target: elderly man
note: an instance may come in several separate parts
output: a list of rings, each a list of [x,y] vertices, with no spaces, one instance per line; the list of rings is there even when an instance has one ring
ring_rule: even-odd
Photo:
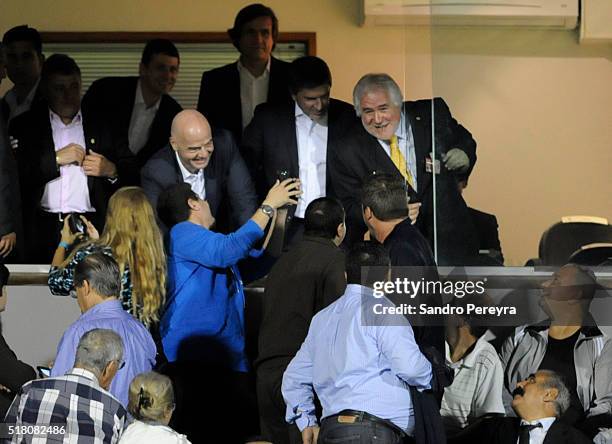
[[[108,119],[113,122],[113,129],[118,139],[122,140],[136,157],[134,172],[135,176],[130,178],[130,182],[138,183],[140,179],[139,171],[148,159],[167,144],[170,134],[172,120],[183,108],[169,95],[177,80],[180,60],[178,50],[171,41],[164,39],[155,39],[148,42],[144,48],[139,66],[139,77],[108,77],[97,80],[91,85],[83,98],[83,108],[99,114],[101,118]]]
[[[303,443],[319,442],[349,442],[349,437],[358,442],[397,443],[413,434],[415,422],[413,405],[409,385],[421,390],[429,388],[432,376],[432,365],[419,350],[410,325],[404,317],[379,313],[394,305],[385,298],[375,298],[373,290],[375,283],[383,282],[389,275],[389,256],[383,247],[374,243],[359,243],[347,254],[346,267],[348,286],[343,296],[314,316],[305,340],[283,376],[282,393],[287,405],[286,418],[288,422],[295,423],[302,432]],[[314,394],[319,398],[323,409],[320,433],[315,413]],[[362,267],[370,267],[370,272],[362,280]]]
[[[228,131],[221,129],[212,129],[204,116],[195,110],[184,110],[177,115],[172,122],[170,144],[149,160],[141,172],[142,186],[155,209],[159,195],[165,189],[175,184],[185,182],[190,184],[191,188],[198,197],[207,201],[213,216],[218,220],[222,214],[222,203],[228,200],[232,210],[231,221],[223,220],[218,221],[217,230],[226,232],[245,223],[257,209],[257,199],[250,175],[233,137]]]
[[[9,131],[16,141],[15,147],[20,186],[27,261],[31,263],[49,263],[59,240],[59,235],[65,215],[72,213],[85,213],[100,232],[103,227],[109,198],[120,185],[124,177],[123,166],[129,159],[127,148],[117,144],[106,122],[98,119],[81,110],[81,72],[75,61],[66,55],[54,54],[46,60],[42,70],[40,86],[46,101],[39,102],[29,111],[12,120]]]
[[[514,335],[506,340],[501,349],[500,356],[504,369],[504,402],[507,414],[512,412],[509,408],[512,388],[521,380],[541,369],[553,370],[564,377],[570,394],[570,404],[563,418],[565,422],[575,425],[593,438],[599,427],[609,427],[612,423],[612,376],[610,372],[612,365],[612,341],[597,326],[589,311],[596,289],[596,281],[592,272],[577,265],[569,264],[559,269],[543,286],[540,304],[550,318],[543,323],[517,328]]]
[[[257,107],[254,118],[246,129],[242,140],[241,149],[253,176],[261,199],[268,189],[283,173],[290,177],[299,177],[303,187],[303,193],[291,217],[286,238],[289,242],[296,243],[300,239],[304,229],[304,217],[306,209],[310,202],[320,197],[333,196],[332,182],[327,164],[333,149],[340,148],[338,144],[345,130],[355,123],[354,109],[347,103],[330,97],[332,78],[329,68],[321,58],[309,56],[296,59],[291,63],[289,71],[289,85],[293,101],[287,104],[278,104],[266,103]]]
[[[291,99],[288,88],[288,64],[271,56],[278,38],[278,20],[271,8],[261,4],[251,4],[240,10],[235,19],[234,26],[227,31],[233,43],[240,53],[238,61],[203,73],[197,109],[207,117],[213,126],[227,129],[232,132],[237,141],[241,140],[242,132],[252,119],[256,106],[262,103],[290,103]]]
[[[458,192],[454,173],[469,174],[476,161],[476,144],[470,133],[453,118],[445,102],[441,99],[402,102],[401,90],[394,80],[386,74],[367,74],[361,78],[354,88],[353,95],[355,110],[360,117],[362,125],[356,125],[341,143],[346,146],[351,146],[351,150],[337,150],[330,164],[333,189],[346,207],[350,241],[361,238],[365,229],[362,222],[359,201],[359,192],[365,180],[372,174],[387,173],[403,179],[411,202],[411,217],[433,246],[433,201],[432,171],[439,171],[436,198],[443,211],[438,214],[438,241],[445,260],[449,262],[477,251],[477,244],[471,245],[471,233],[461,225],[467,220],[467,209]],[[436,141],[436,153],[442,156],[443,163],[431,160],[432,140]],[[435,139],[431,133],[432,106],[435,117]],[[419,201],[423,206],[417,219],[419,212]]]
[[[2,42],[5,48],[7,75],[14,85],[12,89],[8,91],[2,100],[1,106],[3,117],[8,121],[28,111],[41,97],[38,87],[44,60],[44,56],[42,52],[42,40],[38,31],[26,25],[21,25],[10,29],[4,34]]]
[[[73,364],[64,375],[46,379],[40,379],[25,384],[13,403],[5,419],[6,424],[17,426],[10,442],[16,443],[27,442],[92,442],[108,444],[116,444],[122,433],[127,415],[125,408],[108,390],[109,385],[123,364],[124,350],[121,337],[112,330],[97,328],[85,333],[80,339],[72,359]]]
[[[110,386],[110,391],[125,407],[128,402],[129,385],[135,375],[151,370],[155,363],[156,353],[156,346],[150,334],[145,327],[122,308],[121,302],[117,299],[121,286],[119,267],[114,259],[102,253],[94,253],[82,260],[75,268],[74,279],[78,302],[82,315],[65,331],[59,344],[51,376],[63,376],[73,365],[75,352],[79,341],[86,332],[95,328],[105,328],[115,331],[122,338],[126,359],[121,364],[117,374]]]

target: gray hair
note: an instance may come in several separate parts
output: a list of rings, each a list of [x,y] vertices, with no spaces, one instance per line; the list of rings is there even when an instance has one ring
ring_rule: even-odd
[[[557,397],[554,402],[555,410],[555,416],[558,418],[563,415],[570,405],[570,393],[561,375],[551,370],[539,370],[539,373],[546,375],[546,380],[541,383],[541,387],[546,389],[551,388],[557,389],[558,392]]]
[[[74,273],[74,288],[82,286],[84,281],[88,281],[91,288],[104,298],[115,297],[119,295],[121,288],[121,277],[119,267],[114,258],[102,252],[96,252],[87,256],[76,265]]]
[[[402,107],[403,99],[402,94],[400,89],[396,82],[387,73],[370,73],[363,76],[356,84],[353,91],[353,99],[354,107],[358,116],[361,116],[361,98],[367,93],[374,90],[384,90],[389,94],[392,104],[398,107]]]
[[[75,362],[75,367],[82,368],[92,371],[96,376],[100,376],[108,364],[113,361],[117,361],[118,365],[122,361],[124,349],[121,337],[115,332],[111,330],[98,328],[86,332],[81,338],[77,348]]]
[[[140,420],[161,421],[174,406],[174,393],[172,383],[167,376],[152,371],[137,375],[132,381],[129,388],[129,393],[128,410],[133,417]]]

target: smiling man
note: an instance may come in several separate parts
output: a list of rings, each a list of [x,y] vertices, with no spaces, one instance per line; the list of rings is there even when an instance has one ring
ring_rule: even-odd
[[[159,195],[162,191],[172,185],[183,182],[189,183],[192,189],[199,197],[208,201],[212,213],[217,219],[222,202],[228,200],[232,211],[231,221],[218,221],[217,230],[226,232],[245,223],[257,208],[257,199],[250,175],[231,134],[224,129],[212,129],[205,117],[195,110],[185,110],[177,114],[172,123],[169,144],[150,159],[141,171],[142,186],[155,209]]]
[[[300,178],[303,192],[296,207],[291,208],[291,220],[286,237],[289,242],[299,241],[303,232],[304,218],[306,207],[317,198],[334,195],[327,163],[345,130],[357,121],[352,107],[347,103],[330,97],[332,78],[328,65],[321,59],[310,55],[294,60],[291,64],[289,72],[289,85],[293,101],[288,104],[275,104],[267,103],[258,106],[253,119],[245,131],[242,142],[241,149],[255,181],[259,197],[263,198],[269,188],[282,173],[290,177]]]
[[[251,4],[240,10],[235,19],[234,26],[227,31],[233,43],[240,53],[238,61],[203,73],[197,109],[204,114],[214,127],[225,128],[232,132],[237,141],[241,140],[244,128],[250,123],[257,105],[264,103],[289,103],[291,99],[288,88],[288,63],[275,58],[271,55],[278,38],[278,20],[271,8],[261,4]]]
[[[443,99],[411,101],[403,102],[401,89],[388,74],[367,74],[360,79],[353,90],[353,99],[355,110],[361,119],[361,124],[355,126],[341,143],[352,148],[348,150],[337,150],[330,162],[331,175],[334,189],[346,209],[349,241],[360,239],[365,231],[361,216],[359,201],[360,190],[365,180],[373,174],[390,174],[405,181],[407,193],[410,197],[410,217],[433,246],[433,194],[431,161],[427,161],[432,150],[432,105],[434,112],[436,150],[441,156],[442,164],[441,173],[438,177],[438,205],[451,214],[438,214],[439,235],[438,244],[445,248],[447,242],[459,241],[461,247],[464,239],[470,239],[467,228],[459,224],[467,219],[467,208],[457,190],[455,174],[469,175],[476,161],[476,143],[469,132],[454,119]],[[477,254],[477,245],[473,248]],[[439,236],[448,233],[446,237]]]
[[[148,42],[144,48],[139,66],[139,77],[108,77],[97,80],[91,85],[83,99],[83,108],[99,114],[101,118],[110,120],[113,124],[113,130],[117,138],[123,140],[135,157],[134,167],[130,172],[130,180],[134,185],[139,183],[139,171],[149,158],[167,144],[172,120],[183,108],[169,95],[177,81],[180,59],[178,50],[171,41],[164,39],[155,39]]]

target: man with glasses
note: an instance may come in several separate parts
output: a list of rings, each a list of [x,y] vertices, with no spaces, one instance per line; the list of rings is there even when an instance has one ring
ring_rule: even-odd
[[[212,129],[205,117],[195,110],[185,110],[176,115],[172,123],[169,145],[161,150],[148,161],[141,172],[141,185],[155,209],[160,192],[172,185],[183,182],[189,183],[193,191],[201,198],[208,202],[213,216],[217,219],[216,231],[226,232],[245,224],[258,207],[254,186],[245,163],[231,134],[224,129]],[[227,218],[224,211],[223,202],[229,202],[232,214]]]
[[[74,276],[77,299],[82,314],[65,332],[59,344],[54,364],[51,373],[52,377],[65,375],[73,366],[75,353],[80,340],[86,332],[98,328],[110,329],[117,333],[123,341],[125,361],[117,358],[112,366],[116,373],[109,390],[125,407],[128,402],[129,384],[137,374],[151,370],[155,364],[156,346],[148,330],[138,321],[122,309],[121,302],[117,299],[121,286],[119,267],[114,259],[102,253],[95,253],[88,256],[76,266]]]
[[[120,439],[127,414],[125,408],[107,389],[120,368],[125,353],[121,337],[113,330],[97,328],[86,332],[79,340],[75,355],[73,355],[74,365],[65,375],[52,378],[41,379],[26,383],[12,404],[5,420],[9,433],[16,431],[11,437],[11,442],[80,442],[115,443]]]

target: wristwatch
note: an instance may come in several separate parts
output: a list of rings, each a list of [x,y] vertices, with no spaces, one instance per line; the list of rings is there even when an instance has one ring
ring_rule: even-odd
[[[259,207],[263,213],[270,218],[272,218],[274,214],[275,210],[272,206],[265,204],[263,204]]]

